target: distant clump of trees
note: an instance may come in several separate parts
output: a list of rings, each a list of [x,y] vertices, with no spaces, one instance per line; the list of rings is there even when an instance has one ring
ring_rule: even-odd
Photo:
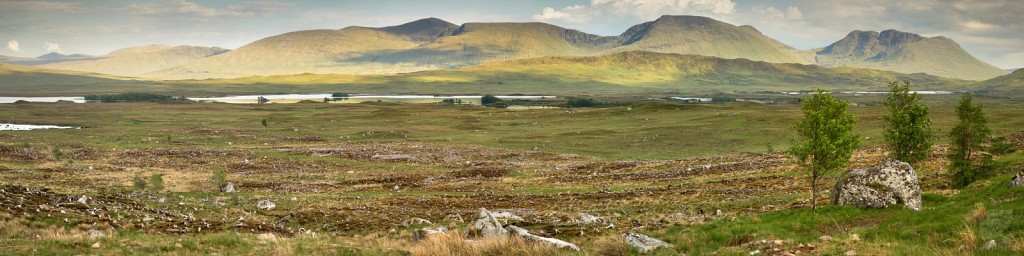
[[[188,100],[184,96],[178,97],[148,93],[119,93],[121,94],[89,95],[84,97],[86,101],[97,101],[105,103],[120,102],[179,102]]]
[[[592,98],[570,98],[567,103],[568,108],[569,107],[593,107],[598,105],[597,101],[596,103]]]

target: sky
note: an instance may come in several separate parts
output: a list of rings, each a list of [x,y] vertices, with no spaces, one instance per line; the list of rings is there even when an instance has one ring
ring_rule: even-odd
[[[789,0],[767,1],[745,0],[501,0],[486,1],[450,0],[285,1],[269,0],[172,0],[138,1],[113,0],[43,1],[0,0],[0,42],[7,41],[7,47],[0,50],[0,55],[28,57],[50,53],[102,55],[120,48],[153,44],[212,46],[234,49],[261,38],[298,30],[319,29],[338,29],[348,26],[390,26],[433,16],[457,24],[472,22],[544,22],[599,35],[618,35],[633,25],[656,19],[663,15],[702,15],[737,25],[752,25],[766,35],[799,49],[812,49],[826,46],[839,40],[853,30],[874,31],[893,29],[929,36],[944,36],[954,40],[976,57],[1001,68],[1024,68],[1024,6],[1024,0]]]

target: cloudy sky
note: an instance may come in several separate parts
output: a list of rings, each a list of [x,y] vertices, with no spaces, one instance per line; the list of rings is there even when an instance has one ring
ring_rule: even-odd
[[[790,0],[768,1],[744,0],[568,0],[560,1],[518,0],[514,1],[422,0],[355,1],[193,0],[126,1],[122,0],[34,1],[0,0],[0,40],[8,42],[0,55],[17,56],[36,56],[52,52],[102,55],[118,48],[151,44],[216,46],[233,49],[261,38],[295,30],[337,28],[353,25],[370,26],[395,25],[425,17],[437,17],[456,24],[468,22],[518,22],[541,21],[600,35],[618,35],[632,25],[655,19],[662,15],[703,15],[738,25],[752,25],[767,35],[799,49],[823,47],[840,39],[852,30],[876,30],[894,29],[930,36],[950,37],[980,59],[1003,68],[1024,67],[1024,11],[1023,0]]]

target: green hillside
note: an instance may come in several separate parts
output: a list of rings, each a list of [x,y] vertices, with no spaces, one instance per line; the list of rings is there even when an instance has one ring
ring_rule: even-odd
[[[983,80],[1006,74],[1005,71],[977,59],[961,48],[956,42],[944,37],[923,37],[915,34],[891,30],[886,30],[881,32],[869,31],[853,31],[841,40],[817,52],[816,58],[819,65],[830,67],[837,67],[841,66],[878,69],[894,71],[902,73],[925,73],[938,76],[970,80]]]
[[[1018,69],[1012,73],[976,83],[975,82],[974,86],[982,88],[995,88],[993,89],[1003,88],[1024,89],[1024,69]]]

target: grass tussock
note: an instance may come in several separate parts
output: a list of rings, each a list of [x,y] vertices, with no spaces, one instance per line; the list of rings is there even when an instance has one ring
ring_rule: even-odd
[[[986,219],[987,217],[986,210],[986,206],[985,208],[984,204],[979,202],[978,204],[977,202],[975,209],[969,214],[968,219],[972,222],[976,224],[980,223]]]
[[[964,222],[964,228],[956,232],[959,239],[956,241],[958,245],[957,246],[958,251],[962,253],[970,253],[976,250],[979,246],[981,240],[974,226],[969,223]]]

